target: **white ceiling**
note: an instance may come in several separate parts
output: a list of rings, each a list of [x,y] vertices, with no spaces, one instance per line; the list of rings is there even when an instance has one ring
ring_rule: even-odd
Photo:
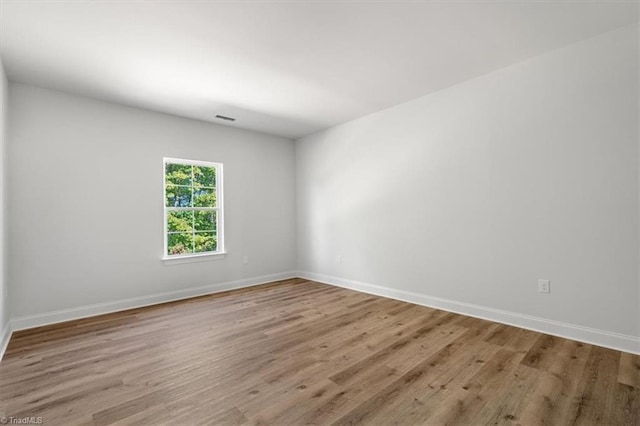
[[[295,138],[389,107],[542,53],[638,21],[638,5],[634,2],[621,3],[529,2],[377,2],[353,1],[298,2],[116,1],[0,1],[0,51],[9,79],[216,123],[215,114],[235,116],[238,121],[229,125]]]

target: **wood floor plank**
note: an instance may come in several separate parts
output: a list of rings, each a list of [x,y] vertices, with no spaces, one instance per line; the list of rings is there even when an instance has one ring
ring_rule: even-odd
[[[384,407],[383,416],[385,420],[391,415],[402,419],[402,424],[428,424],[432,414],[443,402],[447,396],[463,388],[463,384],[471,378],[497,350],[494,346],[481,341],[487,333],[476,329],[470,329],[453,341],[443,346],[428,359],[428,372],[404,389],[405,396]],[[466,350],[468,344],[472,344],[475,350],[471,353]]]
[[[528,398],[535,389],[542,373],[535,369],[522,365],[517,365],[510,376],[510,380],[501,386],[472,420],[473,424],[491,425],[504,424],[521,424],[519,413],[523,412],[529,401]]]
[[[541,335],[539,334],[535,342],[522,361],[523,365],[544,370],[549,363],[553,362],[555,354],[556,348],[560,343],[562,339],[555,336],[547,335]]]
[[[350,366],[346,369],[338,372],[328,378],[338,384],[342,385],[354,379],[380,364],[386,364],[393,368],[396,365],[406,365],[410,363],[407,358],[417,358],[430,352],[434,352],[443,345],[442,341],[454,340],[456,336],[453,329],[447,328],[444,331],[439,329],[434,325],[428,323],[418,330],[392,343],[368,357]],[[397,362],[391,358],[402,355],[402,359]],[[433,346],[427,343],[438,341]],[[465,331],[461,329],[457,332],[461,334]]]
[[[518,328],[299,279],[290,280],[16,332],[0,365],[0,416],[28,417],[41,416],[45,425],[251,425],[356,424],[449,425],[488,424],[553,425],[640,425],[640,357]]]
[[[477,373],[464,383],[461,389],[455,389],[450,398],[437,409],[428,420],[436,424],[474,424],[473,420],[487,404],[491,401],[498,390],[506,383],[511,383],[513,373],[523,357],[518,352],[500,347],[494,355],[485,362]]]
[[[640,387],[630,386],[624,384],[618,383],[615,390],[614,405],[610,411],[610,416],[608,420],[612,424],[626,426],[636,426],[640,424]]]
[[[619,364],[618,369],[617,382],[633,387],[640,387],[640,357],[626,353],[622,353]]]
[[[358,382],[354,383],[349,386],[341,387],[339,391],[326,394],[319,404],[299,418],[294,422],[297,424],[313,424],[317,425],[325,424],[329,424],[353,409],[357,405],[359,400],[366,400],[398,378],[399,376],[398,372],[385,366],[380,366],[368,376],[366,382]]]
[[[575,393],[590,354],[591,346],[566,339],[560,346],[547,371],[542,371],[536,387],[529,397],[530,401],[519,418],[522,424],[544,425],[565,424],[570,411],[570,407],[573,401],[572,397]]]
[[[620,358],[620,352],[609,349],[594,346],[591,351],[570,408],[567,420],[570,424],[582,425],[605,424],[611,421],[612,415],[608,410],[613,404],[617,382],[618,363]]]

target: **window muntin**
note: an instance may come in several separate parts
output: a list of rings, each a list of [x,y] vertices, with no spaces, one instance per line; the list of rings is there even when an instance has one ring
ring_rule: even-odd
[[[164,258],[174,258],[208,254],[224,253],[222,226],[222,164],[218,163],[178,159],[164,158]]]

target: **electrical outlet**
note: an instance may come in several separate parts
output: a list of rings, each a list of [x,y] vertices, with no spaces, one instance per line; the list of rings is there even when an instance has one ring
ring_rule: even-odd
[[[249,257],[245,255],[246,256],[243,256],[242,260],[242,264],[246,264],[245,265],[249,263]]]
[[[538,280],[539,292],[542,293],[550,293],[550,280],[540,279]]]
[[[337,257],[337,261],[340,265],[342,262],[342,257],[343,256],[339,255]]]

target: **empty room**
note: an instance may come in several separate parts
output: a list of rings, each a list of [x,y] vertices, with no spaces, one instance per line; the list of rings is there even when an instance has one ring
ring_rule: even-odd
[[[630,1],[398,1],[0,0],[0,424],[89,425],[640,425],[640,3]]]

